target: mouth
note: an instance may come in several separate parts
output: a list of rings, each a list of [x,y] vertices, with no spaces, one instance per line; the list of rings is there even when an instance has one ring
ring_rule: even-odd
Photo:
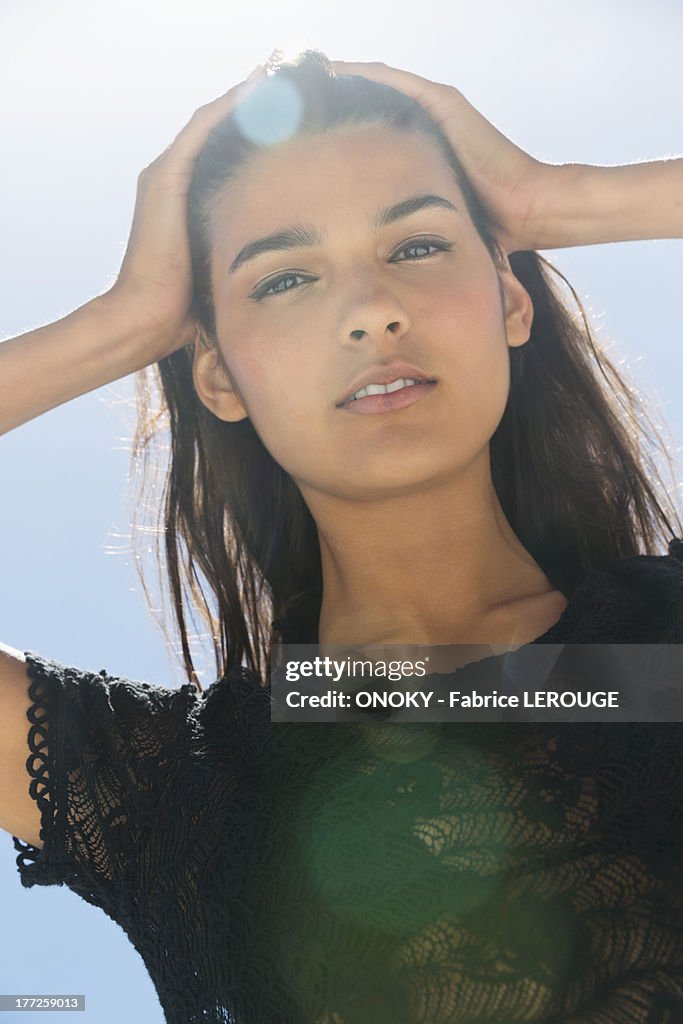
[[[427,379],[423,380],[410,380],[400,379],[388,385],[368,385],[341,403],[336,407],[350,412],[367,414],[384,413],[402,409],[417,402],[436,387],[436,381]]]
[[[421,367],[403,358],[395,357],[390,360],[378,361],[373,365],[369,365],[346,385],[348,389],[336,403],[337,408],[346,408],[351,404],[381,395],[386,395],[410,387],[414,387],[427,382],[436,383]]]
[[[402,360],[396,360],[391,364],[379,364],[360,375],[349,385],[349,389],[342,399],[337,402],[337,408],[345,406],[350,402],[361,400],[372,395],[391,393],[410,386],[414,386],[424,383],[435,383],[434,379],[429,377],[421,368]]]

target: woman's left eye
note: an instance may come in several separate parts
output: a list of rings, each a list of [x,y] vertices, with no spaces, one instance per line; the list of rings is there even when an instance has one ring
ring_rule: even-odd
[[[396,252],[397,256],[410,250],[427,249],[431,248],[440,251],[451,251],[453,247],[452,243],[447,242],[437,239],[422,238],[414,240]],[[432,254],[427,252],[420,255],[408,258],[417,260],[426,258]]]

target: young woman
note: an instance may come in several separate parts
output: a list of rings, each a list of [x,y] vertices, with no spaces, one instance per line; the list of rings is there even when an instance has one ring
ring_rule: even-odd
[[[570,1021],[574,1024],[672,1022],[683,1014],[682,739],[678,723],[272,724],[268,674],[270,651],[281,642],[510,645],[683,642],[682,525],[646,462],[631,394],[534,249],[683,234],[681,160],[617,168],[543,165],[506,140],[455,90],[379,64],[333,64],[309,50],[290,65],[275,62],[196,113],[171,146],[141,174],[130,241],[117,282],[108,292],[60,321],[1,345],[2,426],[6,430],[95,387],[139,370],[138,456],[161,429],[172,439],[163,513],[168,571],[189,682],[175,690],[86,671],[5,646],[0,659],[0,824],[14,836],[23,885],[65,883],[120,923],[143,958],[169,1023],[318,1024]],[[190,657],[184,609],[186,591],[211,624],[217,659],[217,681],[202,692]],[[456,669],[464,686],[476,662]]]

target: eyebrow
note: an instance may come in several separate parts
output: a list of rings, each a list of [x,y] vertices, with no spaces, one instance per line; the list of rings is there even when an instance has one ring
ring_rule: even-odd
[[[230,265],[228,273],[233,274],[241,267],[258,256],[268,252],[283,251],[299,247],[312,247],[322,245],[327,234],[307,224],[295,224],[248,243],[242,247]],[[410,197],[388,207],[380,208],[371,219],[370,226],[375,233],[398,220],[428,208],[439,207],[458,212],[457,207],[447,198],[433,194],[423,194]]]

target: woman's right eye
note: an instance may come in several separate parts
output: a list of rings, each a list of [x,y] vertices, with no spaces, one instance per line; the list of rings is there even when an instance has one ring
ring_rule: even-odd
[[[293,281],[298,278],[306,282],[314,279],[311,278],[305,278],[300,274],[292,272],[287,272],[268,280],[254,290],[250,296],[253,300],[258,301],[263,298],[285,293],[294,290],[298,285],[287,287],[288,283]],[[286,287],[279,287],[284,284]]]

